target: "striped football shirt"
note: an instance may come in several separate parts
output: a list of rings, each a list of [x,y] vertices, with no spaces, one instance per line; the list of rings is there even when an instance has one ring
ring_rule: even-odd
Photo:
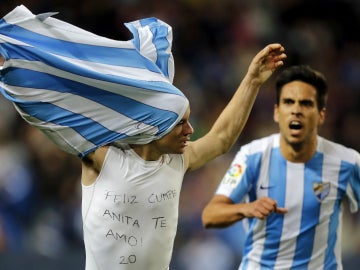
[[[24,5],[17,7],[0,20],[0,53],[6,60],[0,71],[0,91],[4,97],[11,101],[24,119],[47,135],[56,145],[65,151],[82,157],[101,146],[115,142],[139,144],[144,144],[163,137],[179,122],[188,108],[189,102],[182,92],[172,84],[174,75],[174,63],[171,51],[172,41],[172,28],[164,22],[155,18],[146,18],[125,24],[133,36],[131,40],[119,41],[99,36],[52,17],[55,13],[33,14]]]
[[[262,196],[267,196],[277,201],[279,207],[284,207],[288,209],[288,213],[283,215],[274,213],[263,220],[251,218],[245,220],[248,226],[248,233],[245,243],[243,259],[239,269],[243,270],[248,269],[254,270],[259,269],[309,269],[313,270],[322,269],[342,269],[341,259],[342,203],[344,197],[348,199],[352,212],[358,211],[360,203],[360,156],[357,151],[329,141],[319,136],[317,140],[317,150],[314,156],[306,163],[293,163],[284,159],[279,148],[280,134],[276,134],[254,141],[242,147],[237,154],[215,193],[227,196],[235,203],[251,202]]]

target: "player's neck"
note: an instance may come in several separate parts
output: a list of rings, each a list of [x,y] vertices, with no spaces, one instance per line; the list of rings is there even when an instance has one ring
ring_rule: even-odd
[[[291,162],[298,163],[304,163],[310,160],[314,155],[316,151],[317,143],[316,139],[309,142],[305,142],[297,144],[291,144],[284,141],[280,141],[280,148],[281,152],[285,159]]]
[[[152,144],[147,144],[143,145],[130,145],[130,146],[137,154],[139,156],[143,159],[147,161],[155,161],[160,159],[162,155],[163,154],[159,152],[150,145]]]

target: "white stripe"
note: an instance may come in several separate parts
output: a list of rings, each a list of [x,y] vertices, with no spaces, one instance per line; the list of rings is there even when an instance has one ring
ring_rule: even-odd
[[[266,237],[265,233],[266,221],[258,219],[254,219],[256,223],[253,230],[254,234],[252,241],[253,242],[253,246],[250,252],[248,253],[247,258],[249,260],[249,264],[251,267],[246,268],[248,269],[258,269],[254,266],[259,264],[255,262],[257,262],[261,257],[264,249],[264,246]]]
[[[169,83],[169,79],[160,74],[155,72],[151,72],[150,70],[146,69],[130,67],[122,66],[111,65],[94,62],[71,58],[66,57],[58,55],[48,52],[48,53],[66,61],[67,62],[71,63],[90,71],[94,71],[98,73],[110,75],[119,76],[130,79],[147,82],[148,81]],[[6,62],[14,63],[12,64],[16,67],[22,67],[23,64],[30,70],[34,63],[38,65],[40,64],[44,65],[45,72],[48,68],[48,67],[52,68],[51,66],[47,66],[43,63],[35,61],[24,60],[20,59],[10,59]],[[16,44],[15,41],[10,43]],[[19,41],[18,45],[22,45]],[[43,70],[37,69],[39,71]],[[138,75],[141,74],[141,76]]]
[[[138,30],[139,39],[140,43],[140,51],[141,55],[145,56],[153,62],[156,63],[158,54],[155,45],[152,41],[153,37],[153,33],[151,31],[149,26],[141,27],[139,21],[130,23]],[[174,61],[173,56],[171,50],[172,39],[173,39],[171,28],[166,24],[160,20],[158,20],[158,23],[167,27],[169,31],[166,38],[169,44],[165,51],[169,55],[168,64],[167,66],[168,70],[169,82],[173,83],[174,73]]]
[[[316,227],[314,238],[314,244],[312,256],[312,259],[309,264],[309,269],[323,269],[324,265],[323,264],[325,256],[325,252],[327,247],[327,242],[329,233],[329,229],[330,215],[333,214],[334,205],[336,201],[338,186],[338,178],[341,164],[340,159],[335,159],[328,155],[324,155],[323,165],[322,170],[322,180],[325,184],[327,182],[331,183],[330,192],[326,198],[326,202],[321,203],[319,218],[319,223]],[[338,262],[341,261],[340,256],[342,254],[335,254]],[[337,232],[339,236],[342,233]],[[331,165],[331,168],[327,167]],[[336,248],[334,251],[336,252]]]
[[[73,25],[57,19],[50,17],[43,21],[38,20],[34,19],[37,17],[28,10],[25,6],[22,5],[17,7],[11,12],[4,17],[5,21],[11,24],[18,25],[27,30],[36,33],[60,40],[74,42],[75,39],[77,43],[102,46],[108,47],[123,48],[134,48],[134,47],[131,41],[118,41],[106,38],[87,31]],[[61,32],[66,32],[66,35],[61,34],[59,35],[57,34]],[[55,13],[48,13],[48,15],[52,15]]]
[[[34,46],[29,46],[29,45],[25,43],[20,41],[7,36],[0,34],[0,43],[9,43],[17,45],[24,46],[32,47]]]
[[[172,50],[172,46],[171,46],[173,38],[173,36],[172,31],[169,31],[167,37],[168,43],[169,41],[170,46],[167,47],[166,51],[170,56],[168,60],[168,68],[169,78],[170,82],[173,82],[175,71],[174,59],[171,50]]]
[[[119,73],[123,77],[131,79],[135,79],[139,81],[147,81],[162,82],[169,83],[168,79],[159,73],[153,72],[147,69],[122,66],[111,65],[94,62],[81,60],[79,59],[75,59],[57,55],[60,58],[70,63],[75,64],[85,69],[109,75],[119,76]],[[141,76],[138,75],[141,74]]]
[[[266,238],[265,231],[266,233],[266,220],[254,219],[256,223],[253,230],[254,235],[252,240],[254,245],[247,257],[248,261],[249,260],[247,269],[260,269],[260,264],[256,262],[261,257],[264,250],[264,245]],[[257,190],[257,197],[268,196],[268,189],[259,189],[260,185],[269,186],[269,177],[268,177],[270,158],[272,148],[266,148],[266,151],[263,150],[263,147],[258,146],[260,147],[255,149],[250,149],[250,153],[253,154],[253,151],[263,151],[260,170],[259,179]],[[261,143],[265,143],[261,145],[263,146],[267,145],[266,141],[262,140]]]
[[[119,84],[115,83],[107,82],[85,77],[71,73],[49,66],[48,66],[43,63],[34,61],[18,60],[11,59],[7,65],[10,65],[14,67],[25,68],[30,70],[37,71],[53,75],[71,80],[95,87],[104,90],[127,97],[131,98],[147,105],[161,109],[171,111],[177,111],[182,104],[181,102],[177,102],[174,99],[174,94],[170,94],[140,89],[137,88],[134,92],[134,87],[125,85],[121,85],[121,90],[119,94]],[[178,99],[183,99],[180,95]],[[163,102],[159,102],[160,99]]]
[[[96,146],[89,141],[88,141],[78,133],[72,129],[57,125],[50,122],[44,122],[34,117],[30,116],[24,112],[18,107],[14,104],[16,109],[24,119],[26,121],[43,132],[46,135],[58,146],[62,149],[70,153],[76,155],[83,152],[87,149],[92,149]],[[67,139],[71,137],[71,141]]]
[[[139,122],[125,116],[111,109],[91,100],[75,95],[68,93],[64,94],[60,100],[59,97],[59,92],[46,89],[31,89],[18,87],[8,87],[0,82],[0,84],[7,92],[24,100],[30,101],[37,100],[50,103],[72,112],[76,114],[80,114],[99,123],[110,130],[117,130],[121,121],[122,132],[130,136],[134,135],[139,131],[136,127],[139,123]],[[147,125],[145,123],[141,123],[141,129],[144,129],[147,133],[154,134],[158,132],[158,127]],[[38,120],[36,126],[45,128],[46,124],[42,125]],[[129,123],[127,127],[124,126],[125,123]],[[101,114],[97,113],[101,110]]]
[[[253,261],[248,261],[247,266],[246,268],[242,267],[243,264],[240,265],[239,270],[241,269],[252,270],[259,270],[261,269],[261,265],[260,264]]]
[[[269,176],[269,171],[272,149],[272,147],[266,147],[268,144],[268,140],[262,140],[261,142],[260,140],[261,146],[257,147],[256,151],[258,151],[258,149],[261,149],[262,153],[261,161],[261,165],[259,178],[257,190],[257,196],[258,198],[264,196],[268,197],[269,195],[268,196],[269,189],[264,189],[258,188],[262,186],[268,187],[270,184],[268,174]]]
[[[301,217],[303,201],[304,187],[304,181],[300,181],[304,178],[304,164],[298,164],[287,162],[287,166],[286,177],[287,181],[286,185],[285,208],[291,209],[291,213],[284,214],[284,219],[278,254],[277,258],[293,258],[295,253],[297,236],[299,233],[301,225]],[[292,260],[276,260],[274,268],[285,269],[290,269],[292,264]]]
[[[338,263],[338,270],[342,270],[342,242],[343,230],[342,232],[343,224],[343,212],[342,210],[339,214],[339,224],[337,228],[336,235],[337,233],[337,240],[336,244],[334,248],[334,251],[337,263]]]
[[[140,43],[140,53],[145,56],[153,62],[156,63],[157,57],[157,51],[155,46],[152,41],[153,39],[153,35],[151,31],[150,30],[149,26],[145,26],[147,27],[138,28],[139,39]]]

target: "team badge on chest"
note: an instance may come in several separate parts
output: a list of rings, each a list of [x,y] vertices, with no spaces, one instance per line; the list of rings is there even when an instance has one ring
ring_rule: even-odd
[[[329,182],[323,183],[325,182],[313,182],[313,190],[315,195],[317,199],[321,202],[329,195],[330,191],[331,184]]]

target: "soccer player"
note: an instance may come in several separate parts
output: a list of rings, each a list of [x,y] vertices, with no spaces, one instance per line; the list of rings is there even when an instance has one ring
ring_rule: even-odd
[[[185,172],[198,168],[229,150],[237,139],[245,124],[260,87],[283,62],[286,57],[283,46],[279,44],[270,44],[257,53],[250,63],[248,70],[233,97],[213,125],[210,131],[196,141],[190,141],[190,135],[194,132],[190,122],[190,106],[167,134],[144,144],[108,144],[99,147],[82,157],[82,209],[84,236],[86,255],[86,270],[110,269],[133,270],[164,270],[169,268],[178,221],[178,207],[181,185]],[[0,58],[2,82],[0,84],[6,97],[13,102],[37,90],[29,89],[24,95],[12,96],[21,87],[13,87],[14,80],[5,80],[10,65],[20,59],[9,61],[7,54]],[[51,132],[47,135],[68,139],[73,132],[63,132],[59,137],[57,132]],[[45,111],[50,115],[62,118],[55,109]],[[43,101],[35,103],[26,100],[19,105],[37,104],[42,105]],[[39,78],[32,76],[27,78],[32,84]],[[96,132],[91,127],[84,131],[91,135]],[[88,105],[85,112],[92,114],[94,109]],[[56,77],[52,86],[57,85]],[[82,103],[77,103],[77,107],[81,108]],[[31,111],[36,115],[36,107]],[[34,61],[37,68],[38,61]],[[121,121],[115,117],[114,121]],[[10,85],[5,83],[10,81]]]
[[[255,140],[246,145],[242,146],[222,180],[214,196],[204,209],[202,215],[203,224],[207,228],[219,228],[229,226],[241,220],[248,221],[248,229],[242,262],[239,269],[312,269],[342,269],[341,255],[342,203],[344,197],[348,199],[353,212],[358,210],[360,203],[360,156],[358,152],[330,141],[318,135],[319,126],[324,123],[326,110],[327,84],[324,75],[308,66],[301,65],[287,68],[278,77],[276,83],[276,103],[274,107],[274,120],[279,126],[279,133]]]
[[[119,148],[112,146],[102,147],[86,156],[82,162],[83,208],[84,236],[86,251],[86,270],[101,269],[168,269],[172,253],[178,218],[178,205],[182,180],[185,172],[199,168],[211,160],[228,151],[238,137],[247,119],[260,86],[266,81],[276,68],[282,65],[285,57],[284,48],[279,44],[270,44],[258,53],[253,59],[245,76],[230,102],[225,108],[207,134],[195,141],[190,141],[190,136],[194,131],[189,121],[190,113],[190,107],[179,123],[169,133],[160,139],[144,145],[131,145],[127,148]]]

